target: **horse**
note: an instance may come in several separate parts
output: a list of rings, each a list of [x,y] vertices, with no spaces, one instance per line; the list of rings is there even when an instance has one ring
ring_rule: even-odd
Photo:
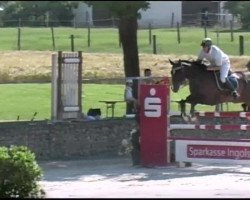
[[[174,93],[178,92],[181,86],[188,82],[189,86],[190,95],[186,97],[186,99],[179,102],[181,106],[181,115],[186,117],[185,103],[191,103],[190,115],[194,117],[195,107],[198,104],[211,105],[215,105],[226,102],[243,103],[241,107],[245,106],[245,111],[250,111],[250,72],[246,71],[246,72],[237,71],[233,73],[229,77],[234,81],[237,91],[241,95],[235,99],[231,94],[231,90],[223,88],[219,76],[219,70],[218,72],[207,70],[207,66],[203,63],[199,63],[195,61],[183,60],[179,60],[174,62],[169,59],[172,66],[171,72],[172,82],[171,88]]]

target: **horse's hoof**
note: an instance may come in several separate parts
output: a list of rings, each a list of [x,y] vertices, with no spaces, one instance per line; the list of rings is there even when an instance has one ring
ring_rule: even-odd
[[[197,122],[198,120],[197,116],[190,116],[190,121],[193,122]]]
[[[190,120],[189,116],[185,115],[182,116],[182,117],[185,122],[189,122]]]

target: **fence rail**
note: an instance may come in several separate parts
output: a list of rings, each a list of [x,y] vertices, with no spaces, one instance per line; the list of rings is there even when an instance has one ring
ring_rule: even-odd
[[[105,45],[105,41],[107,41],[106,52],[108,52],[108,49],[114,53],[121,53],[122,51],[121,45],[117,28],[110,28],[110,30],[101,28],[94,28],[89,26],[85,28],[55,27],[41,28],[31,28],[27,27],[9,28],[1,28],[0,39],[1,45],[0,50],[50,50],[77,51],[92,52],[91,48],[95,49],[95,47],[99,45],[97,41],[104,37],[100,36],[101,32],[105,33],[107,39],[103,40],[103,48]],[[250,32],[245,31],[245,32],[236,29],[233,24],[227,29],[220,27],[198,26],[200,27],[183,27],[178,22],[174,28],[166,28],[156,29],[152,24],[148,24],[148,29],[138,29],[138,45],[144,47],[139,49],[142,53],[165,54],[177,53],[173,51],[179,47],[173,47],[173,45],[186,45],[191,43],[189,42],[194,42],[196,38],[200,38],[195,42],[200,44],[200,40],[204,37],[211,37],[215,44],[226,50],[229,55],[248,55],[250,52],[249,46],[250,38]],[[185,47],[178,51],[184,54],[196,54],[197,52],[191,52]],[[192,33],[195,29],[196,37]],[[113,46],[113,50],[111,50],[111,46]],[[189,49],[193,49],[191,45]],[[187,52],[183,52],[186,48]]]
[[[238,27],[242,26],[239,17],[235,17],[230,14],[218,13],[207,13],[206,17],[203,17],[204,13],[185,14],[182,14],[180,19],[175,16],[173,12],[169,18],[156,19],[158,18],[142,19],[138,20],[139,23],[139,28],[145,28],[149,22],[156,28],[165,28],[174,27],[177,22],[182,26],[203,26],[205,22],[209,26],[218,26],[222,28],[226,28],[230,27],[230,20]],[[95,19],[89,20],[88,18],[84,20],[76,20],[75,18],[72,20],[50,20],[47,18],[35,20],[36,19],[29,20],[20,18],[15,20],[0,20],[0,27],[56,27],[61,26],[79,28],[85,28],[89,26],[97,28],[111,28],[118,27],[119,19],[114,17],[110,18]],[[145,24],[141,26],[140,24]]]

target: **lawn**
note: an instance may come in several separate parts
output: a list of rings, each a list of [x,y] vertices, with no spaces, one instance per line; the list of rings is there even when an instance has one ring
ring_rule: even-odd
[[[118,38],[118,30],[115,28],[91,28],[90,42],[90,47],[88,47],[88,32],[87,28],[68,28],[58,27],[54,28],[55,44],[55,50],[53,50],[51,32],[51,28],[33,28],[21,27],[21,50],[30,50],[28,51],[17,51],[17,28],[1,28],[0,35],[0,51],[2,51],[0,75],[1,80],[19,80],[23,77],[36,82],[36,77],[44,77],[48,79],[51,72],[51,51],[71,51],[71,46],[70,35],[74,35],[74,39],[75,51],[82,51],[84,55],[83,60],[83,70],[85,77],[90,74],[101,74],[103,78],[117,78],[118,74],[123,74],[123,69],[122,48],[119,47]],[[156,35],[157,55],[153,55],[152,45],[149,44],[149,31],[145,29],[138,30],[138,45],[140,56],[140,69],[151,68],[155,76],[166,75],[168,62],[167,56],[176,58],[183,55],[187,57],[197,55],[200,48],[200,42],[204,35],[204,30],[199,27],[181,27],[180,31],[181,39],[181,44],[177,43],[177,33],[175,28],[157,29],[152,29],[152,35]],[[18,118],[21,120],[30,120],[36,112],[36,120],[50,119],[51,115],[51,86],[48,84],[1,84],[0,89],[1,94],[0,103],[1,107],[0,112],[0,120],[14,120]],[[101,108],[104,118],[106,112],[104,103],[100,103],[101,100],[123,100],[123,95],[124,85],[90,84],[83,84],[82,102],[83,112],[86,113],[89,108]],[[246,31],[234,32],[234,41],[231,41],[231,36],[230,31],[224,30],[220,30],[218,39],[216,29],[210,27],[207,31],[209,37],[230,55],[238,57],[232,58],[232,66],[240,66],[242,70],[249,56],[239,56],[239,35],[244,35],[245,55],[250,55],[250,33]],[[183,88],[183,90],[177,94],[171,94],[171,100],[179,100],[186,97],[189,94],[187,88]],[[115,116],[122,117],[125,113],[125,103],[118,103],[115,107]],[[215,106],[210,106],[198,105],[196,110],[202,110],[213,111]],[[230,104],[230,110],[240,110],[239,104]],[[171,110],[177,110],[179,106],[175,103],[171,103]],[[15,78],[19,75],[19,79]],[[47,54],[42,54],[47,51]]]
[[[0,84],[0,91],[1,95],[0,102],[1,107],[0,112],[0,120],[16,120],[19,116],[19,120],[31,120],[33,116],[36,112],[35,120],[40,120],[51,119],[51,84],[45,83],[47,84]],[[124,86],[115,84],[84,84],[83,87],[82,98],[82,102],[83,112],[86,114],[89,108],[101,108],[102,113],[102,117],[106,117],[106,107],[104,103],[100,103],[99,101],[104,100],[123,100]],[[184,86],[179,93],[171,93],[171,100],[179,100],[187,96],[188,92],[188,88]],[[125,112],[125,103],[117,103],[115,106],[115,117],[120,117],[124,116]],[[196,110],[210,111],[214,111],[214,106],[197,105]],[[230,111],[237,111],[241,110],[240,104],[231,104],[230,102],[229,107]],[[177,111],[179,106],[175,103],[171,103],[171,111]]]

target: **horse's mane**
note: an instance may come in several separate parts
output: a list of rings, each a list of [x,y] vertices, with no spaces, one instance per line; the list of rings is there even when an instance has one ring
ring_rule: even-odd
[[[197,62],[198,61],[195,61],[191,60],[193,61],[187,60],[180,60],[185,66],[185,62],[186,63],[190,65],[190,67],[192,67],[200,71],[206,71],[207,73],[207,66],[205,64]]]

